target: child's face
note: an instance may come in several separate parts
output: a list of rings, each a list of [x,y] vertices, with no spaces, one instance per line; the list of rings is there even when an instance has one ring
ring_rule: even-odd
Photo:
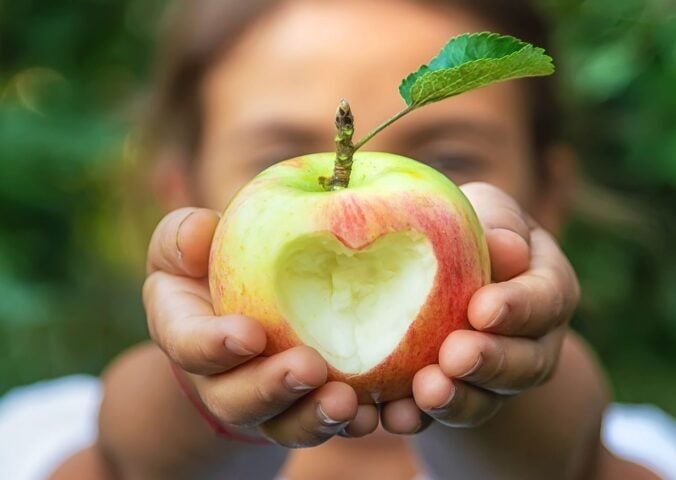
[[[205,116],[203,137],[193,184],[199,187],[197,202],[221,211],[235,192],[262,169],[278,161],[305,153],[333,150],[335,108],[342,97],[350,101],[356,120],[355,140],[404,106],[397,89],[400,79],[434,56],[449,37],[465,32],[492,29],[489,25],[461,10],[437,10],[429,6],[401,0],[328,0],[322,1],[295,0],[285,2],[248,29],[233,48],[215,64],[205,79],[201,92]],[[444,172],[457,183],[479,180],[495,184],[510,194],[527,209],[536,210],[536,204],[542,202],[533,165],[528,117],[522,83],[508,82],[462,95],[416,111],[375,137],[364,149],[398,153],[427,163]]]

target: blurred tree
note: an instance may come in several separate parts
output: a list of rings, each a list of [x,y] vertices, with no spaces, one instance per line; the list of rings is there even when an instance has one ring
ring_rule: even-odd
[[[122,348],[146,336],[139,294],[145,241],[148,232],[136,231],[125,220],[125,189],[130,186],[125,175],[131,157],[124,154],[125,139],[132,125],[131,103],[145,74],[157,16],[163,2],[78,1],[33,1],[0,3],[0,298],[0,393],[17,384],[78,371],[97,373]]]
[[[12,386],[74,372],[98,373],[115,353],[146,336],[140,297],[144,251],[152,221],[141,227],[129,221],[140,207],[129,194],[138,182],[129,134],[134,126],[136,97],[145,82],[157,20],[166,3],[159,0],[71,0],[0,2],[0,394]],[[676,415],[676,250],[676,165],[676,16],[672,0],[547,0],[542,2],[556,21],[564,95],[570,107],[573,129],[569,132],[580,153],[582,171],[595,183],[582,187],[576,197],[578,210],[563,243],[580,276],[585,296],[574,324],[598,351],[621,401],[654,402]]]
[[[676,415],[676,251],[672,248],[676,243],[676,9],[673,0],[547,0],[547,5],[556,20],[564,94],[570,108],[571,136],[580,155],[581,170],[597,185],[582,188],[576,200],[577,212],[564,240],[564,247],[573,262],[583,287],[583,300],[574,324],[593,345],[609,373],[619,401],[655,402]]]

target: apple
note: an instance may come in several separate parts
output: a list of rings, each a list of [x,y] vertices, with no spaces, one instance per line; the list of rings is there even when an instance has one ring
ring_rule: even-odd
[[[353,144],[354,120],[348,101],[341,99],[336,114],[336,152],[307,155],[276,164],[256,176],[229,204],[217,228],[211,249],[209,283],[216,314],[242,314],[258,320],[267,331],[266,355],[304,344],[316,349],[328,363],[329,379],[346,382],[355,388],[361,402],[384,402],[410,396],[413,374],[436,361],[442,341],[454,330],[468,328],[467,307],[474,292],[490,280],[489,255],[480,224],[466,196],[445,176],[424,164],[394,154],[357,151],[386,127],[419,108],[490,84],[519,78],[551,75],[555,66],[544,50],[510,36],[484,32],[460,35],[449,40],[436,57],[402,80],[398,89],[406,106]],[[333,176],[324,176],[333,166]]]
[[[278,163],[259,174],[233,198],[220,221],[212,244],[209,279],[216,314],[243,314],[259,321],[267,331],[267,356],[304,343],[318,351],[327,362],[330,379],[349,383],[357,392],[361,402],[383,402],[410,396],[413,375],[426,365],[436,363],[441,343],[453,330],[468,328],[467,307],[472,294],[491,279],[486,243],[478,220],[466,197],[447,177],[426,165],[404,157],[386,153],[356,152],[348,188],[325,189],[317,179],[334,166],[336,152],[307,155]]]

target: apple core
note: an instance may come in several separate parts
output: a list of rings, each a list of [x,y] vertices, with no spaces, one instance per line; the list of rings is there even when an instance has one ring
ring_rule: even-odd
[[[351,250],[329,233],[320,233],[295,239],[288,244],[278,258],[276,285],[279,304],[282,313],[302,341],[315,349],[336,369],[347,374],[358,374],[369,370],[383,361],[397,346],[424,304],[433,285],[437,270],[437,261],[431,244],[426,237],[416,232],[401,231],[385,235],[361,250]]]

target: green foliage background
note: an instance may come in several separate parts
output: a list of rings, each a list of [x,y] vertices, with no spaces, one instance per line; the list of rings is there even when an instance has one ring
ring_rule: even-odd
[[[151,221],[133,223],[140,210],[132,195],[140,182],[129,138],[135,116],[134,101],[147,77],[157,19],[165,3],[158,0],[106,0],[0,1],[0,394],[13,386],[76,372],[98,373],[115,354],[146,336],[140,297],[145,244],[158,213],[151,208],[140,213]],[[579,209],[565,235],[564,245],[580,277],[585,295],[574,325],[591,342],[607,369],[619,401],[655,403],[676,415],[676,74],[676,11],[671,0],[546,0],[557,28],[563,88],[573,121],[570,133],[582,158],[581,168],[594,185],[579,190]]]

